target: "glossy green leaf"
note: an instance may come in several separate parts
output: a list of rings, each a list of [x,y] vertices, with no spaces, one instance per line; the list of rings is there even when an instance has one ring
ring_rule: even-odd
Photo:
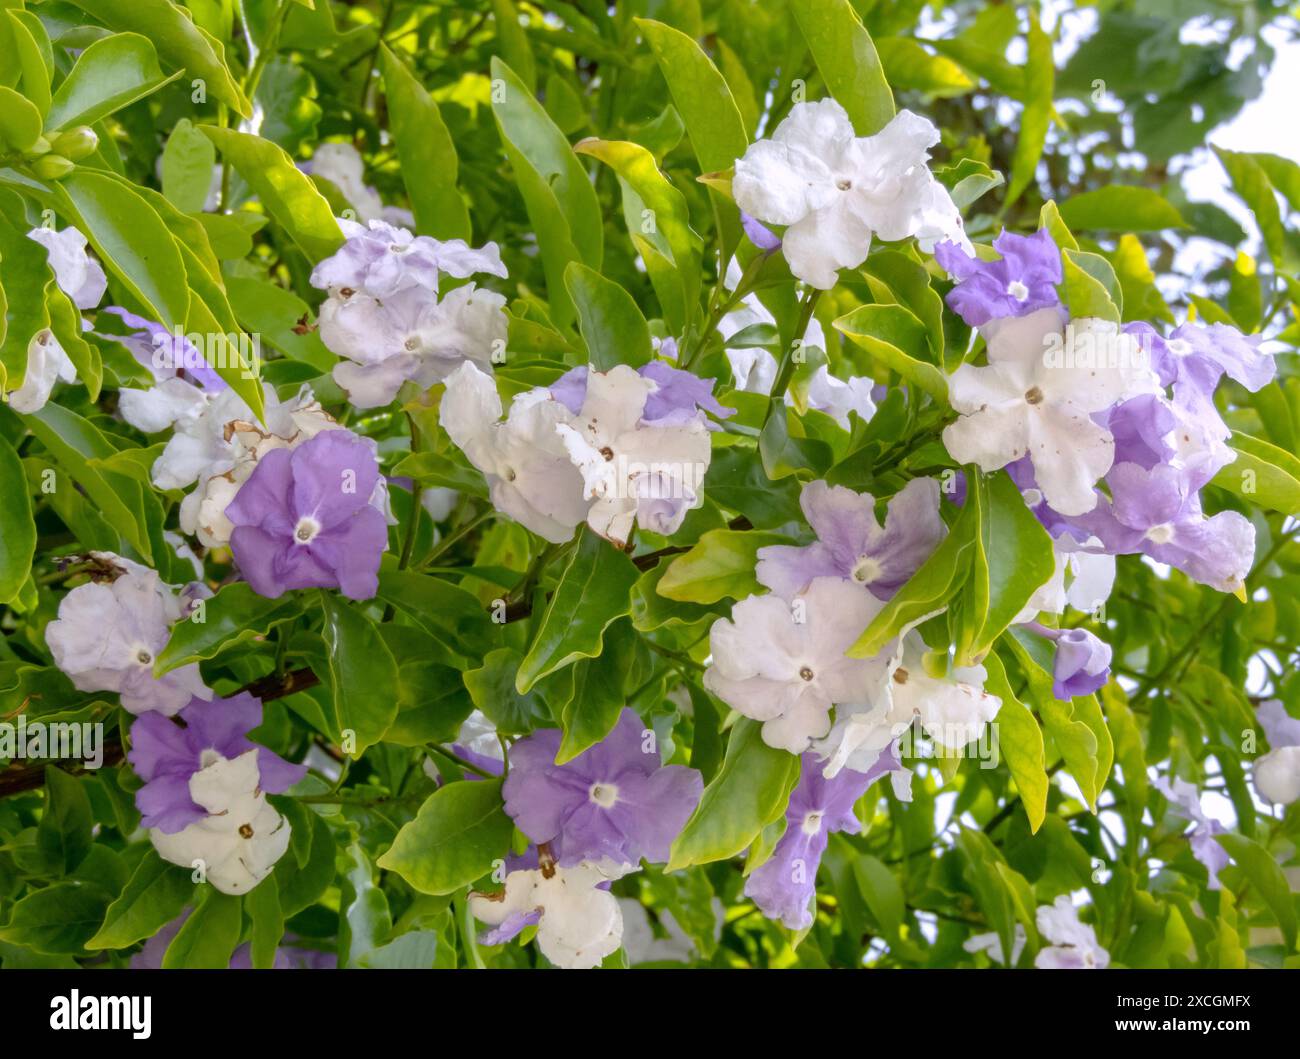
[[[790,8],[822,76],[835,99],[845,108],[859,137],[879,132],[895,115],[894,100],[874,43],[850,0],[791,0]]]
[[[333,593],[323,592],[319,596],[324,616],[323,635],[329,663],[328,678],[337,724],[349,752],[359,758],[366,748],[380,741],[397,714],[398,680],[396,663],[373,621],[360,611]]]

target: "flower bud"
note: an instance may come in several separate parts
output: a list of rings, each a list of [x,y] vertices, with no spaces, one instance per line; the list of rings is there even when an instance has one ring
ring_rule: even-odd
[[[61,155],[74,161],[82,159],[94,152],[98,145],[98,136],[89,126],[81,125],[60,134],[53,140],[52,149]]]
[[[32,164],[32,170],[38,178],[50,180],[58,180],[68,175],[75,167],[73,162],[59,154],[50,153],[42,156]]]

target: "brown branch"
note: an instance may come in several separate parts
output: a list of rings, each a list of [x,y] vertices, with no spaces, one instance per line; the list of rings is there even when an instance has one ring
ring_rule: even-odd
[[[318,685],[321,679],[309,668],[305,667],[282,674],[272,674],[245,685],[238,693],[250,693],[264,702],[287,696]],[[9,767],[0,772],[0,799],[42,787],[45,781],[45,772],[47,765],[62,767],[62,761],[57,760]],[[119,737],[104,741],[102,768],[117,765],[125,758],[125,749]],[[64,769],[74,774],[88,772],[84,767]]]

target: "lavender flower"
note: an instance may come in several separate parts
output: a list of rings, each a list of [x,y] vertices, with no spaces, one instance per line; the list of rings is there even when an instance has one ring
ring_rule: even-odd
[[[1259,349],[1261,335],[1244,336],[1236,328],[1219,323],[1203,326],[1187,322],[1179,327],[1166,340],[1160,340],[1151,329],[1143,333],[1151,340],[1152,361],[1162,385],[1174,387],[1176,393],[1186,387],[1195,389],[1206,398],[1212,396],[1222,376],[1227,375],[1251,392],[1256,392],[1276,376],[1276,365],[1272,355]]]
[[[1112,648],[1088,630],[1078,628],[1052,629],[1035,622],[1028,622],[1024,625],[1035,633],[1052,641],[1056,647],[1053,671],[1053,695],[1064,701],[1094,693],[1109,680]]]
[[[362,440],[345,430],[323,432],[293,450],[275,449],[265,454],[225,511],[234,528],[230,541],[234,556],[250,585],[261,595],[274,599],[289,589],[312,587],[337,588],[351,599],[370,599],[377,593],[379,559],[387,543],[386,519],[369,501],[379,477],[374,454]]]
[[[637,374],[656,383],[646,399],[641,418],[641,424],[648,426],[681,426],[700,419],[711,430],[721,429],[702,415],[705,411],[721,419],[735,414],[735,409],[722,406],[713,395],[714,380],[701,378],[688,371],[676,368],[661,360],[654,360],[638,369]],[[587,393],[588,367],[580,366],[568,371],[549,387],[551,397],[562,404],[575,416],[580,414]]]
[[[989,262],[971,256],[953,241],[936,244],[933,256],[959,282],[947,295],[948,304],[971,326],[981,326],[995,319],[1024,316],[1039,309],[1059,306],[1059,298],[1055,287],[1063,280],[1060,252],[1048,231],[1043,229],[1029,236],[1020,236],[1005,230],[992,242],[1001,259]]]
[[[554,763],[563,737],[558,729],[542,729],[512,745],[509,756],[510,768],[503,787],[506,811],[533,842],[549,844],[558,863],[564,867],[605,859],[621,864],[667,860],[672,842],[699,801],[703,787],[700,772],[681,766],[663,766],[651,734],[634,711],[625,707],[609,736],[562,766]]]
[[[790,600],[819,576],[838,576],[862,585],[883,601],[889,599],[916,571],[947,533],[939,512],[939,484],[932,478],[914,479],[889,501],[883,530],[876,518],[874,497],[818,480],[804,485],[799,503],[818,540],[809,546],[769,546],[758,550],[757,581]]]
[[[803,930],[811,925],[813,917],[810,907],[815,891],[816,873],[832,832],[859,833],[860,824],[853,810],[855,804],[877,778],[895,764],[893,756],[883,755],[880,764],[867,774],[843,768],[832,780],[824,778],[822,764],[813,753],[802,754],[800,780],[791,795],[786,814],[786,829],[770,858],[748,876],[744,892],[768,918],[779,920],[791,930]]]
[[[246,734],[262,723],[262,703],[246,692],[227,699],[214,699],[210,702],[195,698],[179,714],[182,726],[157,713],[142,715],[132,727],[129,760],[136,773],[146,782],[135,794],[136,807],[142,814],[142,826],[173,834],[208,815],[190,796],[190,778],[219,756],[232,759],[250,750],[256,750],[260,788],[267,793],[283,793],[305,775],[306,766],[291,764],[268,749],[252,743]]]
[[[1187,836],[1194,856],[1207,870],[1209,877],[1209,889],[1216,890],[1221,888],[1217,873],[1228,864],[1231,859],[1226,851],[1213,837],[1224,832],[1223,826],[1205,814],[1201,806],[1198,789],[1188,781],[1175,777],[1172,784],[1163,777],[1156,777],[1151,784],[1170,802],[1170,811],[1185,818],[1194,825]]]
[[[1059,895],[1051,906],[1042,906],[1037,909],[1036,922],[1039,933],[1052,944],[1041,949],[1035,958],[1035,967],[1042,969],[1105,969],[1110,963],[1109,952],[1100,946],[1093,927],[1080,922],[1077,909],[1073,905],[1068,895]]]

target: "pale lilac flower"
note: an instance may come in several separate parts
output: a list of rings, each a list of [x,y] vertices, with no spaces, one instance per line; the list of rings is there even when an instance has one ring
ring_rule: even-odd
[[[1029,454],[1038,485],[1051,508],[1067,516],[1081,515],[1097,505],[1096,483],[1113,464],[1114,438],[1093,420],[1092,415],[1154,386],[1154,378],[1139,351],[1136,339],[1113,330],[1106,321],[1074,321],[1067,338],[1061,311],[1050,307],[1019,318],[1006,318],[988,338],[988,366],[961,365],[949,378],[950,400],[961,417],[942,432],[946,447],[958,462],[975,463],[989,473]]]
[[[155,572],[102,552],[123,571],[111,582],[92,582],[73,589],[59,604],[58,618],[46,625],[45,636],[56,664],[80,691],[117,691],[123,708],[136,715],[154,711],[173,716],[194,698],[210,699],[213,693],[202,681],[197,663],[179,667],[155,679],[154,662],[169,640],[173,624],[184,617],[179,600]]]
[[[1039,934],[1052,944],[1041,949],[1035,958],[1035,966],[1041,969],[1104,969],[1110,965],[1109,953],[1100,946],[1092,926],[1079,922],[1077,909],[1073,905],[1068,895],[1059,895],[1051,906],[1039,906],[1036,916],[1036,923]]]
[[[1272,381],[1277,372],[1273,355],[1259,348],[1262,339],[1260,335],[1245,336],[1234,327],[1220,323],[1203,326],[1192,322],[1179,326],[1166,340],[1152,340],[1153,364],[1163,386],[1174,386],[1175,393],[1186,387],[1194,389],[1207,398],[1212,396],[1221,378],[1225,374],[1251,392],[1257,391]]]
[[[1208,886],[1212,891],[1222,888],[1217,874],[1231,861],[1229,854],[1213,837],[1225,830],[1219,822],[1207,816],[1201,807],[1199,791],[1196,786],[1185,780],[1175,777],[1172,784],[1161,775],[1152,780],[1152,784],[1169,802],[1170,811],[1186,819],[1194,826],[1187,836],[1194,856],[1207,870],[1209,879]]]
[[[731,618],[717,619],[710,632],[712,662],[703,678],[706,687],[739,713],[763,723],[762,737],[769,746],[803,754],[813,740],[824,738],[831,730],[831,705],[870,699],[887,682],[890,663],[887,651],[868,659],[848,658],[845,653],[884,605],[874,595],[839,577],[818,577],[792,602],[775,595],[751,596],[733,606]]]
[[[366,225],[342,219],[338,222],[347,240],[339,250],[315,266],[310,284],[332,294],[344,290],[361,293],[383,301],[406,289],[418,287],[434,292],[438,291],[440,273],[463,279],[480,271],[503,277],[507,275],[495,243],[490,243],[480,250],[474,250],[458,239],[442,242],[427,236],[418,236],[380,220],[372,220]]]
[[[1115,466],[1107,477],[1113,499],[1077,521],[1104,542],[1107,549],[1117,554],[1140,553],[1177,568],[1195,580],[1224,592],[1236,592],[1241,588],[1254,560],[1255,527],[1238,512],[1226,511],[1207,518],[1203,512],[1193,484],[1186,473],[1163,463],[1147,470],[1136,464],[1126,463]]]
[[[1049,232],[1044,228],[1029,236],[1021,236],[1005,230],[992,242],[1000,257],[997,261],[981,261],[953,242],[940,242],[934,249],[934,257],[958,283],[947,295],[947,303],[970,326],[979,327],[994,319],[1023,316],[1040,309],[1060,306],[1056,285],[1062,281],[1061,255]]]
[[[507,875],[504,890],[494,893],[470,892],[469,911],[476,918],[494,928],[479,939],[482,944],[494,945],[510,941],[528,926],[537,926],[536,940],[541,953],[558,968],[593,969],[621,946],[624,922],[618,901],[605,887],[624,870],[601,864],[585,863],[565,868],[543,855],[537,868],[513,870]]]
[[[860,825],[853,806],[878,777],[887,771],[890,761],[866,774],[844,768],[832,779],[825,778],[819,760],[810,752],[801,757],[800,779],[791,795],[786,814],[786,829],[769,858],[749,875],[743,891],[768,918],[778,920],[791,930],[802,930],[811,926],[814,917],[811,908],[818,868],[832,832],[859,833]]]
[[[44,247],[58,286],[74,303],[78,309],[87,310],[99,305],[107,286],[107,278],[101,265],[86,253],[87,237],[75,228],[70,226],[58,231],[47,227],[32,228],[26,236]]]
[[[585,861],[608,860],[617,864],[635,865],[643,858],[655,862],[667,862],[670,846],[698,802],[704,786],[699,772],[687,767],[662,765],[653,734],[634,711],[625,707],[609,736],[561,766],[554,763],[563,738],[559,729],[542,729],[511,745],[509,767],[503,790],[506,810],[521,831],[537,844],[548,844],[558,864],[567,868]]]
[[[706,412],[722,420],[735,414],[735,409],[723,407],[713,395],[714,380],[701,378],[688,371],[676,368],[662,360],[654,360],[637,369],[637,374],[655,384],[646,400],[641,419],[642,424],[650,426],[680,426],[699,420],[710,430],[720,429],[718,425],[705,417]],[[562,404],[576,417],[580,414],[586,397],[589,368],[580,366],[568,371],[548,388],[551,396]]]
[[[1281,700],[1272,699],[1261,703],[1256,712],[1259,722],[1264,729],[1270,750],[1256,759],[1253,766],[1253,780],[1260,797],[1274,804],[1289,804],[1300,799],[1300,721],[1290,716]]]
[[[373,450],[348,431],[327,431],[292,450],[276,449],[264,455],[225,511],[232,524],[231,546],[240,570],[256,592],[273,599],[290,589],[313,587],[336,588],[351,599],[371,599],[377,591],[379,559],[388,542],[385,517],[369,502],[379,477]]]
[[[1291,717],[1281,699],[1270,699],[1261,703],[1255,712],[1263,729],[1270,747],[1275,749],[1286,746],[1300,746],[1300,720]]]
[[[927,166],[929,150],[940,138],[934,124],[906,110],[896,115],[885,128],[873,136],[857,138],[847,114],[837,101],[827,98],[816,103],[797,103],[768,139],[757,141],[735,165],[732,191],[739,208],[765,224],[786,226],[781,246],[794,275],[819,289],[833,288],[839,268],[856,267],[866,258],[874,235],[893,241],[919,235],[930,246],[944,235],[964,242],[959,213],[942,186],[937,184]]]
[[[652,963],[689,963],[699,952],[696,941],[686,934],[671,911],[663,906],[656,909],[657,922],[667,937],[659,937],[652,928],[649,912],[637,898],[619,897],[618,901],[624,924],[622,943],[629,965]],[[716,896],[711,902],[715,917],[714,941],[719,938],[726,911]]]
[[[154,827],[149,836],[161,858],[188,869],[201,868],[207,881],[223,894],[246,894],[267,876],[288,847],[292,827],[268,802],[260,785],[259,752],[253,748],[230,760],[215,751],[206,757],[205,765],[188,779],[191,800],[207,812],[204,817],[172,835]]]
[[[190,796],[189,779],[217,757],[235,758],[250,750],[256,750],[260,789],[268,793],[283,793],[304,776],[307,767],[289,763],[265,747],[254,744],[247,738],[248,732],[262,723],[263,704],[246,692],[229,698],[206,701],[195,698],[178,714],[180,725],[157,713],[144,714],[131,727],[128,759],[138,776],[146,782],[135,794],[136,806],[142,816],[142,826],[173,834],[208,815]]]
[[[889,501],[883,529],[876,518],[874,497],[816,479],[803,487],[799,504],[818,541],[803,547],[776,545],[758,549],[755,575],[758,581],[786,599],[792,599],[818,576],[837,576],[864,586],[880,599],[888,600],[916,571],[948,532],[939,514],[939,484],[932,478],[913,479]]]
[[[583,495],[583,479],[570,460],[556,426],[569,421],[572,415],[543,389],[516,396],[507,419],[502,423],[502,403],[494,380],[467,361],[448,377],[440,409],[440,421],[453,443],[463,451],[471,464],[485,475],[494,507],[551,543],[566,542],[587,516],[590,505]]]
[[[1053,629],[1032,620],[1022,624],[1031,631],[1051,641],[1055,646],[1053,673],[1053,695],[1064,701],[1094,693],[1109,680],[1112,648],[1088,630],[1077,628]]]
[[[971,936],[963,944],[963,949],[969,953],[986,952],[992,961],[1005,966],[1009,966],[1003,951],[1001,939],[997,932],[987,932]],[[1017,922],[1014,926],[1010,966],[1017,965],[1027,942],[1027,935],[1023,925]]]

